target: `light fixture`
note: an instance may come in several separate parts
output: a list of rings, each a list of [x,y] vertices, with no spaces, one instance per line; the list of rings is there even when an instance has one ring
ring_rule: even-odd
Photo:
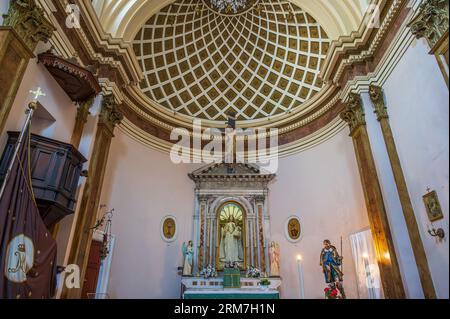
[[[259,0],[202,0],[209,8],[218,13],[227,15],[240,14],[246,12],[252,8]]]

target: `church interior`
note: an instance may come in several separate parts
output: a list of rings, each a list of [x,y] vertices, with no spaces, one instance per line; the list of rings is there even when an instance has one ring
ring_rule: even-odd
[[[449,299],[449,0],[14,0],[2,0],[0,10],[0,299]]]

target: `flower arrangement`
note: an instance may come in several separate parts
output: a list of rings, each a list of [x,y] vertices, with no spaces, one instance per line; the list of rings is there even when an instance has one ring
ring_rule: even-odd
[[[344,298],[339,289],[334,286],[330,287],[326,287],[324,290],[326,299],[344,299]]]
[[[215,268],[210,265],[208,265],[205,269],[204,267],[200,273],[201,277],[202,276],[206,279],[213,277],[217,277],[217,272]]]
[[[262,278],[259,283],[260,286],[266,287],[270,286],[271,283],[268,278]]]
[[[224,264],[224,268],[233,269],[240,269],[240,264],[237,262],[227,262]]]
[[[260,278],[261,276],[261,272],[258,268],[251,266],[249,266],[247,270],[247,272],[246,276],[249,278]]]

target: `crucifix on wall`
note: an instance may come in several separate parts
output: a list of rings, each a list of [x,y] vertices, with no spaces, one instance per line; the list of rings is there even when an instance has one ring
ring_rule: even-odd
[[[232,164],[235,163],[235,154],[236,150],[235,147],[236,125],[236,115],[233,111],[228,114],[227,126],[225,130],[225,163],[227,163],[227,171],[229,174],[234,173],[235,170]]]

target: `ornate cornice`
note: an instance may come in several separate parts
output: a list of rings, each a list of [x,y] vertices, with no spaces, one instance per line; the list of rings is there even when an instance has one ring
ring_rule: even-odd
[[[360,95],[355,93],[350,93],[347,100],[345,109],[340,115],[341,119],[348,123],[350,130],[350,135],[352,136],[356,129],[361,126],[366,124],[365,119],[365,115],[362,100]]]
[[[433,48],[446,32],[449,28],[449,0],[426,0],[420,5],[418,13],[408,25],[411,31],[418,39],[422,38],[426,38],[431,48]]]
[[[9,26],[13,28],[22,39],[30,50],[34,51],[39,41],[47,42],[52,37],[53,33],[56,29],[47,19],[43,9],[37,6],[35,0],[12,0],[7,14],[3,16],[4,20],[3,22],[4,26]]]
[[[373,105],[374,109],[374,111],[377,116],[378,121],[379,121],[384,118],[388,118],[388,114],[386,105],[384,100],[384,96],[383,89],[380,87],[373,84],[369,86],[369,95]]]
[[[104,125],[109,129],[112,134],[116,125],[120,124],[124,117],[122,112],[120,111],[119,106],[116,102],[113,95],[112,94],[103,96],[102,105],[99,117],[99,124]]]

